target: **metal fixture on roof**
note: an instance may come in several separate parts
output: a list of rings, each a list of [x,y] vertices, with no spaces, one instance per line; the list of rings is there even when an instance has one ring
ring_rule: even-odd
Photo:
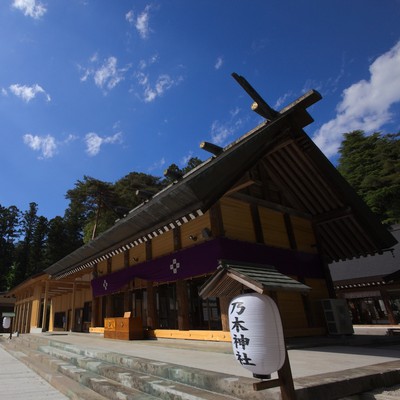
[[[170,167],[164,171],[164,176],[174,180],[178,180],[182,178],[183,174],[180,172],[174,169],[171,169]]]
[[[135,191],[136,196],[145,201],[149,200],[153,195],[153,193],[152,192],[140,189],[139,189]]]
[[[200,144],[200,148],[211,153],[216,156],[217,156],[223,152],[223,148],[215,144],[209,142],[205,142],[205,141]]]

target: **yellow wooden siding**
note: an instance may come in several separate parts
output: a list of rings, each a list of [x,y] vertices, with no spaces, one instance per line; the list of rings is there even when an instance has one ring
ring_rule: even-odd
[[[146,261],[146,247],[145,243],[142,243],[134,247],[129,250],[129,266]]]
[[[299,217],[291,216],[291,220],[296,242],[298,250],[300,251],[317,254],[316,241],[311,221]]]
[[[276,247],[286,248],[290,248],[290,245],[285,224],[284,219],[283,213],[262,207],[258,207],[262,229],[265,244]]]
[[[284,329],[301,328],[307,328],[308,326],[307,318],[305,313],[302,296],[299,292],[277,292],[278,299],[278,303]]]
[[[97,271],[99,276],[102,275],[106,275],[107,273],[107,260],[103,260],[105,261],[99,261],[97,265]]]
[[[221,210],[225,235],[226,237],[250,242],[256,242],[256,240],[252,218],[249,204],[236,200],[228,198],[221,199]]]
[[[329,293],[324,279],[315,279],[307,278],[304,283],[313,289],[308,294],[313,316],[315,320],[315,323],[319,326],[325,326],[325,320],[324,313],[322,308],[321,301],[323,299],[329,298]]]
[[[210,229],[211,223],[210,225],[210,221],[209,212],[203,215],[182,225],[180,228],[181,236],[181,244],[183,248],[190,246],[194,244],[198,244],[204,241],[205,239],[202,234],[202,230],[206,228]],[[197,239],[193,241],[190,236]]]
[[[156,258],[169,253],[173,252],[174,248],[173,232],[172,230],[164,233],[152,239],[152,254],[153,258]]]
[[[122,252],[112,257],[111,263],[112,267],[112,272],[114,272],[124,268],[124,253]]]

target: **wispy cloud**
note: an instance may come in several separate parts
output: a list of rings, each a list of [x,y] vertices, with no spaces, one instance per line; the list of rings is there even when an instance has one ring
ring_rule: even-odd
[[[166,163],[166,161],[164,157],[161,158],[161,159],[153,163],[148,169],[149,172],[156,170],[158,170],[164,167]]]
[[[23,142],[30,148],[35,151],[39,152],[38,159],[48,159],[54,157],[59,151],[60,147],[67,145],[72,142],[78,139],[77,135],[70,134],[63,140],[57,140],[54,136],[50,135],[39,135],[25,134],[23,137]]]
[[[50,135],[45,136],[41,136],[29,134],[24,134],[23,139],[24,143],[33,150],[40,152],[39,159],[45,159],[52,158],[57,152],[57,145],[56,141],[54,137]]]
[[[131,10],[127,13],[125,17],[128,22],[133,26],[135,27],[139,34],[141,38],[146,39],[149,35],[151,31],[149,24],[151,6],[147,5],[143,11],[137,15],[136,16],[133,10]]]
[[[214,67],[217,71],[218,70],[222,67],[224,61],[222,57],[218,57],[215,63]]]
[[[240,118],[240,108],[236,108],[230,111],[230,120],[222,122],[218,120],[213,121],[210,129],[211,141],[216,144],[220,146],[226,145],[229,140],[242,126],[244,122],[242,118]]]
[[[279,110],[284,105],[288,102],[288,100],[294,97],[294,93],[291,91],[289,91],[277,99],[273,107],[275,109]]]
[[[122,139],[122,135],[121,132],[115,134],[111,136],[106,137],[102,137],[97,134],[93,132],[89,132],[91,133],[86,134],[85,138],[86,146],[86,151],[89,156],[93,156],[97,155],[100,151],[102,145],[106,144],[110,144],[121,143]]]
[[[39,19],[45,14],[47,10],[45,6],[40,2],[35,0],[13,0],[12,7],[13,7],[23,12],[25,16],[27,16],[31,17],[35,19]]]
[[[390,109],[393,104],[400,102],[400,40],[392,49],[380,56],[369,67],[370,75],[369,80],[362,80],[345,89],[342,94],[342,101],[336,106],[337,116],[323,125],[314,135],[313,140],[328,157],[332,156],[336,154],[342,140],[343,134],[355,130],[363,130],[367,133],[371,133],[379,130],[387,123],[391,122],[392,116]]]
[[[189,153],[181,158],[180,163],[180,165],[185,167],[190,159],[193,157],[193,151],[189,151]]]
[[[125,79],[125,74],[130,69],[130,65],[120,68],[118,66],[118,62],[117,57],[111,56],[106,59],[101,63],[99,63],[97,53],[90,58],[91,65],[88,68],[80,67],[81,71],[83,71],[83,75],[81,77],[81,81],[86,82],[90,77],[94,77],[93,78],[95,85],[106,92],[111,90],[115,88],[121,81]]]
[[[9,90],[16,96],[20,98],[24,101],[28,103],[29,102],[33,99],[39,94],[43,94],[48,102],[50,102],[51,98],[42,87],[37,84],[35,84],[31,86],[22,85],[18,84],[14,84],[10,85]]]
[[[137,80],[140,86],[142,86],[143,90],[142,99],[147,103],[153,102],[156,98],[161,96],[167,91],[181,82],[182,78],[173,79],[170,75],[166,74],[160,74],[154,83],[151,83],[149,75],[144,72],[140,71],[136,75]]]

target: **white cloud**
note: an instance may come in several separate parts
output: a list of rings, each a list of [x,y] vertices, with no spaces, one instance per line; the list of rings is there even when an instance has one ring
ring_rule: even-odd
[[[51,98],[42,87],[37,84],[35,84],[31,86],[22,85],[18,84],[14,84],[9,87],[9,88],[12,93],[16,96],[19,97],[23,100],[28,103],[29,102],[33,99],[39,94],[43,94],[48,102],[51,101]]]
[[[114,57],[109,57],[103,64],[94,74],[94,80],[96,85],[101,88],[106,87],[110,90],[114,88],[120,81],[124,79],[123,74],[124,70],[118,69],[117,66],[117,59]]]
[[[343,91],[342,96],[342,100],[336,108],[337,114],[335,118],[322,125],[320,129],[314,135],[313,140],[328,157],[332,156],[336,154],[342,140],[343,134],[355,130],[363,130],[367,133],[372,133],[381,129],[385,124],[390,122],[392,118],[390,107],[394,104],[400,102],[400,40],[393,48],[379,57],[369,67],[370,75],[369,80],[362,80],[352,85]]]
[[[132,25],[135,27],[141,37],[141,38],[146,39],[151,31],[150,27],[149,26],[150,12],[151,6],[147,5],[143,11],[135,17],[135,13],[131,9],[125,16],[126,20]]]
[[[89,132],[85,137],[86,147],[86,151],[89,156],[93,156],[97,155],[100,151],[102,145],[105,144],[109,144],[120,143],[121,141],[122,134],[120,132],[108,137],[102,137],[93,132]]]
[[[189,151],[189,152],[185,157],[184,155],[180,161],[180,165],[185,167],[190,159],[193,157],[193,151]]]
[[[13,7],[23,12],[25,16],[28,16],[37,19],[41,18],[46,12],[47,10],[45,6],[41,3],[39,1],[33,0],[14,0],[12,4]]]
[[[143,96],[145,102],[148,103],[154,101],[158,97],[162,96],[165,92],[180,82],[180,79],[176,80],[172,79],[168,74],[161,74],[157,79],[153,87],[149,82],[149,78],[146,74],[142,73],[137,74],[138,83],[144,87],[144,91]]]
[[[230,111],[230,120],[223,122],[216,120],[212,122],[211,127],[211,141],[219,146],[223,146],[227,144],[229,138],[233,135],[240,129],[244,122],[239,116],[240,112],[240,108],[236,108]]]
[[[54,137],[50,135],[44,136],[40,136],[29,134],[25,134],[23,138],[24,143],[29,146],[32,150],[41,152],[40,153],[39,159],[43,159],[52,158],[57,152],[57,145],[56,141]]]
[[[273,107],[275,109],[279,109],[289,101],[287,100],[294,97],[294,94],[291,90],[280,97],[278,98]]]
[[[133,10],[130,10],[125,16],[126,20],[131,24],[135,23],[134,22],[134,14]]]
[[[3,96],[8,96],[8,93],[6,89],[4,87],[3,89],[2,87],[1,92]]]
[[[148,169],[149,173],[151,171],[158,170],[162,168],[163,168],[166,163],[166,161],[164,157],[162,157],[162,158],[151,165]]]
[[[223,63],[223,59],[222,57],[218,57],[215,63],[214,67],[217,71],[218,70],[222,67]]]
[[[135,22],[135,26],[139,33],[142,38],[144,39],[148,37],[150,31],[149,24],[149,14],[150,6],[146,6],[145,10],[137,17]]]
[[[222,145],[226,143],[227,140],[233,133],[228,124],[223,124],[217,120],[212,123],[211,128],[211,134],[212,142],[218,145]]]
[[[97,53],[90,58],[90,63],[97,64],[93,67],[86,68],[79,66],[80,70],[82,70],[83,74],[80,79],[82,82],[86,82],[92,76],[97,87],[109,91],[115,88],[121,81],[125,79],[125,74],[130,69],[130,64],[122,68],[118,68],[118,61],[116,57],[112,56],[104,60],[102,64],[98,63],[98,58]]]

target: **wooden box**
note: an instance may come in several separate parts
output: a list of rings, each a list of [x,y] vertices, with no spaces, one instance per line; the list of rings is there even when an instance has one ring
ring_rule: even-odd
[[[138,340],[143,339],[143,330],[141,318],[137,317],[132,318],[119,317],[115,318],[105,318],[104,323],[104,338],[118,339],[123,340]]]

